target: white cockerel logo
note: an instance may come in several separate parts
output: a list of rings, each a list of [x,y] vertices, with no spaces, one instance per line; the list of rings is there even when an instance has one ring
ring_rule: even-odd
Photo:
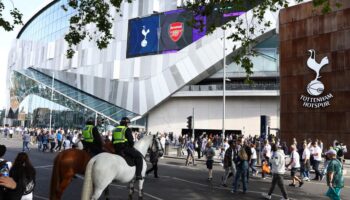
[[[329,62],[328,58],[326,57],[323,58],[320,63],[317,63],[316,59],[315,61],[315,51],[314,49],[310,49],[309,51],[311,54],[307,61],[307,66],[311,69],[316,72],[316,76],[315,79],[310,82],[307,87],[307,90],[310,95],[317,96],[323,93],[324,87],[323,83],[317,79],[322,78],[319,75],[321,68],[328,64]]]
[[[307,59],[307,63],[308,67],[316,72],[316,76],[315,80],[319,79],[320,78],[319,73],[322,67],[329,63],[329,61],[327,57],[324,57],[321,61],[321,63],[317,63],[315,59],[315,51],[314,49],[310,49],[309,51],[311,54],[308,60]]]
[[[141,32],[144,37],[144,38],[141,42],[141,46],[144,47],[148,46],[147,45],[147,41],[146,38],[148,33],[149,35],[150,29],[147,29],[147,31],[145,26],[143,26],[143,28]]]

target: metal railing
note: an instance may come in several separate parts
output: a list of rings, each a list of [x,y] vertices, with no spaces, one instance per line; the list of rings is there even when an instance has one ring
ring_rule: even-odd
[[[279,83],[275,83],[257,84],[251,84],[230,83],[226,84],[226,90],[279,90]],[[223,89],[223,85],[221,84],[215,84],[211,85],[189,85],[182,88],[181,91],[222,91]]]

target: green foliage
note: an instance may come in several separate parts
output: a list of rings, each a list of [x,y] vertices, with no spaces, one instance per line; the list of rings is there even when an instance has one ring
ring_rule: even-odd
[[[5,6],[2,0],[0,0],[0,27],[1,27],[6,31],[11,31],[14,29],[15,25],[21,25],[22,23],[22,15],[17,8],[14,8],[10,10],[10,14],[12,18],[12,23],[4,18],[3,15],[3,14],[5,10]]]

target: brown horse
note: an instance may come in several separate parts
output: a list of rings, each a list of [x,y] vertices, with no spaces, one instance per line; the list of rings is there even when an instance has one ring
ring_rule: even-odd
[[[84,150],[74,149],[68,149],[59,153],[54,160],[54,162],[51,179],[50,192],[50,200],[60,200],[64,191],[70,183],[75,174],[84,174],[87,164],[91,158],[90,154]],[[114,149],[111,142],[106,142],[103,147],[104,150],[111,153],[114,153]]]

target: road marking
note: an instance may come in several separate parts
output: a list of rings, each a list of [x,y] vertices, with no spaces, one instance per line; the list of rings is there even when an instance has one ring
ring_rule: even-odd
[[[49,198],[44,197],[36,195],[33,195],[34,197],[38,199],[49,200]]]
[[[37,169],[44,168],[52,168],[54,166],[52,165],[45,165],[43,166],[39,166],[33,167]]]

